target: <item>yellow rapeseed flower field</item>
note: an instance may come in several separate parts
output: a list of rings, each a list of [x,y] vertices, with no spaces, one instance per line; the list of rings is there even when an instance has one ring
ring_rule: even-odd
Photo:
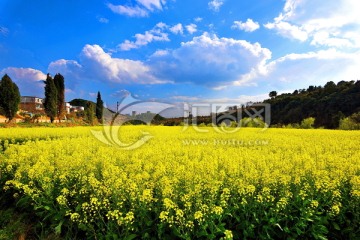
[[[167,239],[238,239],[309,238],[320,239],[345,237],[350,238],[360,237],[360,131],[277,129],[260,130],[255,128],[245,128],[233,133],[221,133],[210,127],[203,127],[208,132],[199,132],[192,128],[156,126],[123,126],[117,134],[123,143],[132,143],[142,136],[142,131],[151,134],[152,138],[141,146],[131,151],[103,143],[93,136],[90,129],[102,130],[98,127],[10,129],[0,129],[0,185],[4,200],[17,202],[19,207],[27,205],[44,224],[55,233],[65,238],[116,239],[150,238]]]

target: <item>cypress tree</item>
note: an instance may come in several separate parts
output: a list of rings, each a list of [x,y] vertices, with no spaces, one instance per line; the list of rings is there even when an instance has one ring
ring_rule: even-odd
[[[58,111],[57,110],[57,98],[58,100],[57,93],[57,89],[54,82],[53,78],[49,75],[51,74],[47,74],[47,77],[45,81],[44,80],[45,86],[45,94],[44,105],[45,111],[50,120],[52,124],[54,120],[57,115]]]
[[[54,83],[56,87],[57,91],[57,116],[59,120],[59,121],[64,117],[65,111],[65,90],[64,77],[59,73],[54,76]]]
[[[15,84],[7,74],[5,74],[2,78],[0,82],[0,106],[2,109],[5,115],[9,120],[10,121],[14,118],[18,110],[19,105],[20,101],[20,94],[18,86]]]
[[[86,119],[89,124],[93,125],[94,115],[94,108],[92,103],[88,101],[86,104],[85,113]]]
[[[96,116],[99,122],[102,123],[103,113],[103,101],[102,101],[100,92],[98,90],[96,105]]]

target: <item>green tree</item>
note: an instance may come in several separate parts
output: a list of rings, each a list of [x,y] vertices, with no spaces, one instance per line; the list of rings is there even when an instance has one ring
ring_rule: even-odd
[[[100,92],[98,90],[96,105],[96,113],[95,113],[97,118],[100,123],[102,123],[103,113],[103,101],[102,101]]]
[[[277,96],[277,92],[276,91],[272,91],[269,93],[269,97],[272,98],[276,97]]]
[[[86,120],[89,124],[93,125],[94,119],[94,108],[90,101],[89,100],[86,104],[85,112]]]
[[[64,77],[59,73],[54,76],[54,83],[56,87],[57,91],[57,116],[59,120],[59,121],[64,117],[65,111],[65,88]]]
[[[20,101],[20,94],[18,86],[15,84],[7,74],[5,74],[2,78],[0,82],[0,108],[1,106],[3,112],[7,118],[11,121],[17,113]]]
[[[303,119],[300,125],[300,128],[305,129],[309,129],[313,128],[315,122],[315,118],[311,117],[305,119]]]
[[[57,89],[54,82],[53,78],[49,75],[51,74],[47,74],[47,77],[45,81],[44,80],[45,86],[45,94],[44,105],[45,111],[50,120],[52,124],[54,120],[58,113],[57,106],[57,99],[58,101],[57,93]]]
[[[346,130],[360,130],[360,111],[359,113],[355,113],[348,117],[340,119],[339,124],[339,129]]]

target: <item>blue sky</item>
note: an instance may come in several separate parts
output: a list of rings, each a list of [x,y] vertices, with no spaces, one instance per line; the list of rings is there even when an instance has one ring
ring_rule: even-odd
[[[171,102],[246,102],[266,99],[270,91],[288,92],[314,85],[324,85],[327,81],[356,80],[360,78],[360,20],[358,13],[360,2],[353,0],[281,0],[192,0],[141,0],[47,1],[1,0],[0,5],[0,75],[7,73],[18,85],[22,95],[44,96],[42,81],[49,72],[52,76],[59,72],[65,77],[66,88],[66,100],[81,98],[95,101],[97,91],[101,91],[103,100],[110,106],[115,106],[117,101],[128,92],[140,98]]]

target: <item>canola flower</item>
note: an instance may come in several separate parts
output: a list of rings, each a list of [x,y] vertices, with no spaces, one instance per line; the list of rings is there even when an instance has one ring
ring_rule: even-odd
[[[342,219],[352,212],[352,227],[360,226],[360,153],[359,149],[360,131],[273,129],[262,131],[251,128],[228,134],[218,132],[209,127],[207,133],[197,132],[190,127],[185,131],[180,127],[148,126],[125,126],[120,129],[119,136],[123,142],[132,142],[141,136],[141,131],[150,132],[154,137],[141,147],[130,151],[103,144],[91,135],[89,127],[54,129],[43,128],[33,129],[0,129],[0,140],[4,149],[0,154],[0,182],[3,193],[11,191],[16,194],[16,200],[26,198],[30,205],[45,212],[44,216],[54,216],[54,224],[69,221],[81,230],[100,238],[110,232],[124,238],[135,234],[139,239],[154,235],[159,238],[169,237],[190,239],[197,238],[231,239],[246,238],[265,238],[269,236],[276,238],[293,238],[327,236],[332,231],[338,231],[345,223]]]

